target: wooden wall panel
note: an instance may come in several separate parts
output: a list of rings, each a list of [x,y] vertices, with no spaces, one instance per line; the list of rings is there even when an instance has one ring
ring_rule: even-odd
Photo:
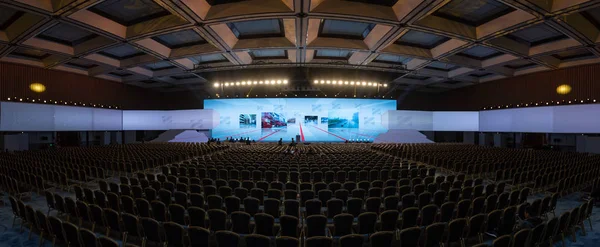
[[[525,104],[556,101],[582,100],[593,99],[600,101],[600,64],[594,64],[557,70],[541,72],[484,83],[445,92],[438,95],[435,100],[435,108],[439,110],[479,110],[485,107],[489,107],[493,106]],[[572,90],[569,94],[561,95],[556,92],[556,88],[563,84],[567,84],[571,86]]]
[[[46,69],[24,65],[8,63],[0,63],[0,100],[5,101],[10,97],[27,98],[48,100],[80,102],[88,104],[116,105],[126,109],[165,109],[178,108],[183,102],[180,100],[173,100],[173,96],[171,96],[146,89],[102,79],[73,73]],[[41,93],[32,92],[29,88],[30,83],[40,83],[46,85],[46,91]]]

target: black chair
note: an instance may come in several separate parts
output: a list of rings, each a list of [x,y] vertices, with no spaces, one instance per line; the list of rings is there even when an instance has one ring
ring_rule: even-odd
[[[425,230],[425,247],[435,247],[442,246],[443,244],[443,238],[446,228],[447,224],[445,223],[436,223],[429,225]]]
[[[191,246],[209,246],[210,236],[210,231],[204,228],[195,226],[190,226],[187,230],[188,232],[189,242]]]
[[[198,227],[205,228],[206,226],[205,222],[206,212],[203,208],[192,206],[187,209],[187,210],[189,217],[189,222],[190,226],[194,226]]]
[[[252,216],[259,212],[260,202],[260,200],[256,198],[251,197],[247,197],[249,198],[244,199],[243,203],[244,205],[244,211],[248,213]]]
[[[51,231],[52,243],[53,247],[54,246],[57,240],[62,241],[64,240],[64,235],[62,229],[62,221],[58,218],[53,216],[49,216],[48,219],[49,227]]]
[[[132,237],[140,238],[143,236],[142,235],[139,228],[140,223],[138,217],[134,215],[126,213],[123,213],[121,216],[123,224],[124,236],[125,234],[124,243],[125,243]]]
[[[246,244],[246,246],[270,246],[270,238],[266,236],[255,234],[251,234],[244,237]]]
[[[166,206],[163,202],[155,200],[151,202],[152,211],[153,217],[154,219],[160,222],[164,222],[167,221],[167,210]]]
[[[274,229],[275,221],[274,217],[268,214],[263,213],[259,213],[254,216],[255,226],[255,234],[257,234],[270,237],[275,235],[274,233]]]
[[[131,197],[126,195],[122,195],[121,197],[121,201],[122,209],[124,212],[132,214],[136,214],[135,205],[134,199]]]
[[[413,208],[408,208],[403,210],[401,215],[402,219],[402,229],[406,229],[417,226],[418,222],[419,213],[419,209],[415,207],[411,207]]]
[[[100,247],[119,247],[119,243],[110,238],[105,236],[102,236],[98,238],[98,242]]]
[[[352,226],[354,218],[355,217],[350,214],[339,214],[335,216],[334,215],[333,220],[334,229],[332,235],[335,236],[344,236],[352,234],[353,232],[352,230],[353,226]]]
[[[151,213],[150,208],[151,208],[150,204],[147,200],[142,198],[139,198],[135,200],[136,208],[137,212],[140,217],[151,217]]]
[[[227,231],[223,230],[225,231],[219,231],[214,234],[218,244],[218,246],[225,246],[230,247],[228,246],[234,247],[238,246],[240,236],[237,234],[233,232]]]
[[[553,240],[557,234],[559,229],[559,218],[555,217],[551,219],[550,219],[546,225],[546,228],[544,232],[544,238],[541,242],[543,246],[544,244],[542,243],[546,243],[550,245],[554,244],[553,243]]]
[[[186,209],[182,206],[178,204],[173,204],[169,205],[169,217],[170,221],[174,222],[181,225],[186,225],[185,215],[186,211]]]
[[[141,226],[143,235],[144,235],[142,243],[142,246],[146,246],[147,241],[151,241],[161,245],[164,244],[164,239],[163,232],[161,229],[161,224],[156,220],[151,218],[147,218],[143,217],[145,218],[141,218]]]
[[[363,235],[355,234],[351,234],[349,235],[348,235],[341,237],[339,241],[340,245],[340,247],[362,247],[363,245],[364,239]]]
[[[376,213],[372,212],[366,212],[359,215],[358,220],[357,228],[356,232],[359,234],[371,234],[375,232],[375,228],[378,216]]]
[[[62,222],[62,231],[64,235],[64,239],[67,245],[67,246],[72,247],[80,246],[79,232],[79,228],[75,225],[69,222]]]
[[[420,212],[421,212],[421,219],[420,226],[425,227],[426,227],[434,223],[436,219],[438,211],[438,207],[434,204],[424,206]]]
[[[381,231],[383,232],[378,232],[373,234],[369,237],[370,241],[370,246],[375,247],[391,247],[392,245],[392,241],[394,237],[394,232],[390,231]]]
[[[421,234],[421,228],[417,227],[412,227],[402,230],[400,233],[400,246],[417,246],[419,245],[419,241]]]
[[[280,222],[280,236],[291,237],[296,238],[300,236],[300,230],[301,232],[299,219],[293,216],[287,215],[283,215],[279,218]]]
[[[79,231],[80,241],[83,246],[90,247],[94,247],[98,246],[98,240],[95,233],[89,230],[81,228]]]
[[[323,236],[327,236],[326,223],[327,225],[327,219],[325,216],[321,215],[311,215],[306,218],[306,229],[305,231],[306,237]]]
[[[37,210],[34,214],[36,224],[36,228],[40,231],[40,240],[38,244],[40,247],[44,240],[44,235],[47,234],[51,236],[52,234],[49,228],[48,220],[46,215],[41,211]]]
[[[352,198],[347,201],[347,212],[355,217],[358,217],[362,212],[363,204],[363,200],[358,198]]]
[[[331,247],[332,245],[332,239],[328,237],[320,236],[313,236],[315,237],[310,237],[305,240],[305,247]]]
[[[167,222],[163,224],[164,232],[165,230],[166,242],[167,246],[184,246],[185,241],[184,238],[186,234],[185,231],[184,227],[177,223],[173,222]]]
[[[456,203],[452,202],[447,202],[443,204],[442,205],[440,209],[440,221],[443,222],[449,222],[453,219],[454,215],[454,211],[456,207]]]
[[[283,204],[284,204],[284,215],[288,215],[293,216],[297,218],[300,218],[300,205],[299,201],[295,200],[285,200]]]
[[[464,239],[465,235],[465,231],[467,224],[467,220],[464,218],[460,218],[452,221],[448,224],[448,233],[446,234],[445,245],[443,246],[449,246],[449,243],[460,243],[461,246],[465,246]]]
[[[227,214],[225,211],[217,209],[212,209],[207,211],[207,213],[209,220],[210,226],[210,230],[215,232],[218,231],[223,230],[227,230],[226,219],[227,221]]]
[[[190,196],[190,202],[191,206],[193,206],[203,208],[205,207],[205,203],[204,196],[198,193],[191,193]]]
[[[483,234],[486,228],[485,229],[486,217],[488,215],[482,214],[478,214],[469,218],[468,226],[468,235],[467,235],[470,239],[471,237],[475,237],[479,240],[479,244],[483,242]]]
[[[504,235],[499,237],[494,240],[492,246],[495,247],[509,247],[512,238],[511,235]]]
[[[398,219],[400,214],[398,210],[389,210],[382,212],[380,215],[380,220],[379,231],[394,231],[397,229],[398,223]]]
[[[263,209],[264,213],[268,214],[275,218],[279,218],[280,214],[280,206],[281,202],[277,199],[268,198],[264,200],[264,205]],[[238,204],[239,206],[239,201]]]
[[[251,233],[250,222],[251,216],[247,213],[239,211],[235,212],[233,212],[230,216],[232,226],[230,230],[238,234],[249,234]]]
[[[530,246],[529,242],[530,236],[532,230],[530,229],[522,229],[513,235],[511,247],[521,247]]]

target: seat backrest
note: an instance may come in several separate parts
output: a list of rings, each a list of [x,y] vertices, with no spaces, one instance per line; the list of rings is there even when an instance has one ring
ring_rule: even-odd
[[[327,219],[325,216],[321,215],[311,215],[306,218],[307,228],[307,232],[306,230],[307,237],[320,236],[326,236],[326,229]]]
[[[189,241],[191,246],[209,246],[210,232],[210,231],[204,228],[196,226],[189,226],[187,230],[188,232]]]

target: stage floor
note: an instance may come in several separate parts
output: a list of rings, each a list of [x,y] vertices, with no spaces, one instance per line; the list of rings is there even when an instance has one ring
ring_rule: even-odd
[[[288,126],[276,128],[256,128],[225,130],[213,130],[212,137],[215,138],[220,138],[222,142],[227,138],[249,138],[258,142],[277,142],[281,137],[284,142],[289,142],[293,138],[295,141],[296,135],[300,135],[300,140],[304,142],[344,142],[347,140],[366,140],[373,141],[377,136],[386,130],[374,130],[355,128],[357,129],[347,128],[329,128],[328,130],[327,124],[312,125],[300,124],[289,124]]]

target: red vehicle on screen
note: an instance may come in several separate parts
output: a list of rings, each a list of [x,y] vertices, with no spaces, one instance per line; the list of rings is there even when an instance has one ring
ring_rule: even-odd
[[[262,128],[269,128],[282,127],[287,126],[287,123],[285,117],[281,114],[269,112],[263,112],[262,115],[261,120]]]

